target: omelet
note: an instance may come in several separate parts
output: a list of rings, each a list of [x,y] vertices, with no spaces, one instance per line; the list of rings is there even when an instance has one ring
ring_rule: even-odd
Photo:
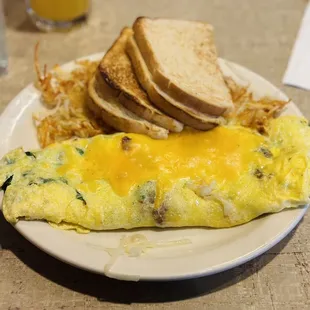
[[[4,192],[3,213],[7,221],[14,223],[20,220],[44,220],[59,228],[76,230],[80,232],[147,227],[185,227],[194,226],[220,228],[243,224],[263,214],[278,212],[286,208],[295,208],[309,203],[310,184],[309,180],[310,128],[306,119],[293,116],[282,116],[270,122],[265,136],[256,131],[240,126],[220,126],[210,131],[202,132],[191,130],[171,135],[165,140],[154,140],[144,135],[121,133],[110,135],[99,135],[92,138],[72,140],[53,144],[42,150],[26,152],[21,148],[12,151],[3,157],[0,163],[0,185]]]

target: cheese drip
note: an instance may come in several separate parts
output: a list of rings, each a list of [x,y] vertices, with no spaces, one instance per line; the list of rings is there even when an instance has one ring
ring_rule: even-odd
[[[64,149],[66,161],[59,167],[57,172],[65,177],[68,173],[72,176],[77,175],[81,178],[81,182],[88,184],[90,190],[96,191],[97,189],[94,181],[103,179],[109,182],[115,192],[121,196],[125,196],[134,186],[142,184],[150,180],[155,180],[157,184],[157,197],[171,188],[176,181],[183,178],[187,178],[199,184],[209,184],[213,181],[218,182],[224,181],[235,182],[249,167],[251,162],[262,163],[269,161],[256,151],[266,138],[259,135],[253,135],[253,132],[243,128],[233,128],[219,127],[211,131],[203,132],[189,131],[178,134],[171,134],[167,140],[154,140],[146,136],[135,134],[119,134],[103,139],[98,136],[89,141],[85,140],[85,152],[82,157],[68,144]]]

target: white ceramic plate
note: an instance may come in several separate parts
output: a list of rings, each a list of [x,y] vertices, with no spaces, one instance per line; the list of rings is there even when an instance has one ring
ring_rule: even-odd
[[[226,229],[207,229],[197,228],[175,229],[144,229],[132,231],[116,231],[92,233],[85,235],[81,235],[74,232],[57,230],[52,228],[44,222],[31,222],[21,221],[14,227],[27,239],[47,253],[63,261],[83,269],[104,274],[104,266],[110,262],[110,257],[104,248],[117,248],[122,237],[138,233],[144,234],[151,241],[166,241],[179,240],[185,238],[191,240],[190,244],[160,248],[149,249],[146,253],[138,257],[120,256],[109,270],[108,276],[120,279],[131,280],[170,280],[190,278],[213,274],[232,268],[258,256],[273,246],[286,236],[302,218],[306,211],[306,207],[304,207],[262,217],[242,226]],[[0,117],[0,130],[1,134],[0,149],[0,156],[16,147],[23,146],[25,150],[37,148],[38,144],[31,116],[33,112],[44,110],[39,98],[40,94],[31,84],[18,94]],[[254,73],[238,65],[221,60],[220,63],[225,74],[234,74],[241,79],[250,83],[252,89],[258,96],[267,95],[280,99],[287,99],[287,97],[267,81]],[[292,102],[284,113],[302,115]],[[93,59],[99,59],[103,54],[97,54],[86,58]],[[70,63],[63,67],[69,70],[73,68],[74,64]]]

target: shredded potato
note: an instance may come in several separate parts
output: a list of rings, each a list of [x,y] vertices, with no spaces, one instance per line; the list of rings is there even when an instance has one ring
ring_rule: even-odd
[[[45,64],[42,75],[40,71],[38,57],[38,49],[39,45],[37,44],[35,50],[35,68],[37,76],[37,81],[36,86],[41,92],[41,98],[46,107],[50,108],[52,112],[47,115],[42,115],[34,114],[33,117],[37,131],[38,139],[41,147],[45,147],[50,144],[76,137],[85,138],[94,136],[103,133],[109,133],[113,131],[109,126],[105,124],[88,110],[87,105],[88,95],[87,88],[88,82],[94,73],[98,65],[98,62],[85,60],[76,62],[77,68],[70,73],[63,71],[58,65],[54,66],[53,70],[48,72]]]
[[[258,100],[254,100],[253,95],[248,89],[248,87],[241,86],[237,85],[235,81],[231,78],[226,78],[226,83],[230,90],[232,98],[235,108],[234,112],[227,116],[229,123],[233,124],[237,124],[254,129],[261,133],[265,133],[266,132],[265,128],[269,120],[276,117],[279,113],[290,101],[285,101],[277,100],[265,97]]]
[[[87,109],[87,100],[90,100],[87,90],[88,82],[93,75],[98,65],[98,62],[85,60],[76,62],[77,68],[69,73],[62,70],[57,64],[52,71],[48,72],[46,64],[41,75],[38,58],[38,51],[39,45],[37,44],[35,48],[35,67],[37,78],[36,86],[41,92],[41,98],[46,107],[51,109],[50,115],[40,115],[34,114],[33,118],[37,130],[37,134],[40,146],[44,148],[50,144],[76,137],[85,138],[94,136],[103,133],[113,133],[113,129],[98,118],[91,112]],[[230,90],[235,107],[234,112],[226,116],[227,119],[230,124],[239,124],[243,126],[253,128],[261,133],[265,133],[265,128],[269,120],[275,117],[288,102],[264,98],[257,100],[253,100],[253,94],[249,91],[247,87],[240,86],[231,78],[226,78],[226,83]]]

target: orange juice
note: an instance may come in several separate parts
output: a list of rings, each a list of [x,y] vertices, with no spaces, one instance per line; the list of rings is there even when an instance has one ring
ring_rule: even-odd
[[[71,21],[86,14],[88,12],[90,4],[90,0],[30,0],[30,4],[31,8],[34,12],[36,14],[41,18],[57,22],[64,22]]]

